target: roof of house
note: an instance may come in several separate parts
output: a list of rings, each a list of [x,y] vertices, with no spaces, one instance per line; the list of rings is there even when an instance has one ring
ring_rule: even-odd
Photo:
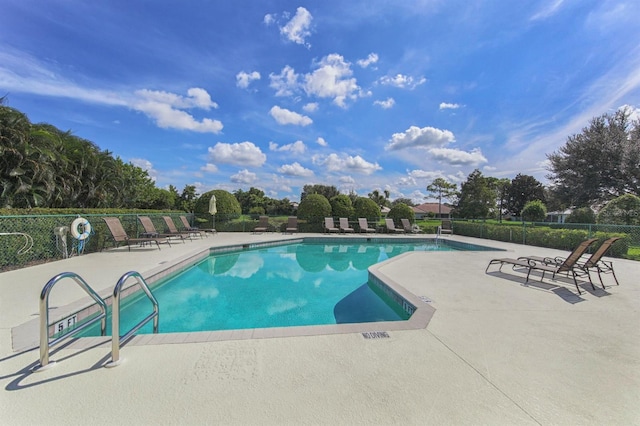
[[[412,207],[415,213],[432,213],[437,214],[440,212],[443,214],[450,214],[452,208],[444,204],[439,205],[438,203],[424,203],[417,206]]]

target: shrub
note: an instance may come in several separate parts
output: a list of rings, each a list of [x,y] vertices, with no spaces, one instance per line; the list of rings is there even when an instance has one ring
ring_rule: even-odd
[[[395,223],[399,223],[401,219],[409,219],[413,224],[415,216],[413,211],[407,204],[399,203],[393,206],[387,215],[387,218],[393,219]]]
[[[240,217],[241,211],[241,207],[235,196],[229,192],[224,190],[212,190],[201,195],[195,203],[194,212],[198,218],[201,218],[207,221],[211,220],[211,216],[209,212],[209,202],[212,195],[215,195],[217,212],[215,216],[216,222],[225,222]]]
[[[306,220],[310,224],[318,224],[323,222],[324,218],[331,215],[331,205],[325,196],[320,194],[309,194],[299,204],[297,212],[297,217],[302,220]]]
[[[578,223],[591,224],[596,223],[596,218],[595,214],[591,208],[587,207],[584,207],[573,210],[572,212],[567,218],[565,222],[568,223]]]
[[[536,222],[542,222],[546,218],[547,212],[546,206],[539,200],[534,200],[526,203],[521,213],[524,221],[525,220]]]
[[[631,225],[640,225],[640,197],[630,194],[625,194],[610,201],[599,213],[597,219],[597,223]]]
[[[330,203],[332,210],[331,214],[335,217],[340,217],[353,218],[355,210],[352,205],[352,201],[348,196],[343,194],[340,194],[335,196],[330,199]]]
[[[355,217],[361,217],[377,221],[379,220],[381,215],[379,206],[371,199],[367,197],[358,197],[353,204],[355,209]]]

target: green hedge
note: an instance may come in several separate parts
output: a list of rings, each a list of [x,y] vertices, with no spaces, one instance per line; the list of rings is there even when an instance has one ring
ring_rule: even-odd
[[[605,239],[616,236],[623,238],[613,245],[607,255],[614,257],[625,257],[631,242],[631,238],[627,233],[598,231],[594,233],[584,229],[556,229],[546,226],[507,226],[473,222],[463,222],[455,221],[454,226],[454,234],[466,236],[544,247],[568,251],[572,250],[583,241],[588,238],[599,238],[591,250],[595,250]]]

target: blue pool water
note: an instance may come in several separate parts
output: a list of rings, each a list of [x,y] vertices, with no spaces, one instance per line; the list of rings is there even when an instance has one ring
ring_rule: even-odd
[[[212,255],[199,263],[151,288],[160,305],[160,320],[159,331],[163,333],[238,329],[405,320],[410,316],[374,284],[369,284],[367,268],[374,264],[408,251],[448,251],[456,248],[432,242],[390,244],[336,243],[298,243]],[[151,312],[151,303],[145,296],[127,298],[121,308],[121,333],[125,332]],[[152,328],[149,322],[139,333],[152,333]],[[99,335],[96,327],[83,335]]]

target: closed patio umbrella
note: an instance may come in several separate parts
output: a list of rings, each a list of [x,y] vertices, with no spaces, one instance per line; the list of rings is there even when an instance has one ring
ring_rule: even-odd
[[[209,204],[209,212],[212,216],[212,228],[215,229],[215,215],[217,212],[216,199],[215,195],[212,195]]]

